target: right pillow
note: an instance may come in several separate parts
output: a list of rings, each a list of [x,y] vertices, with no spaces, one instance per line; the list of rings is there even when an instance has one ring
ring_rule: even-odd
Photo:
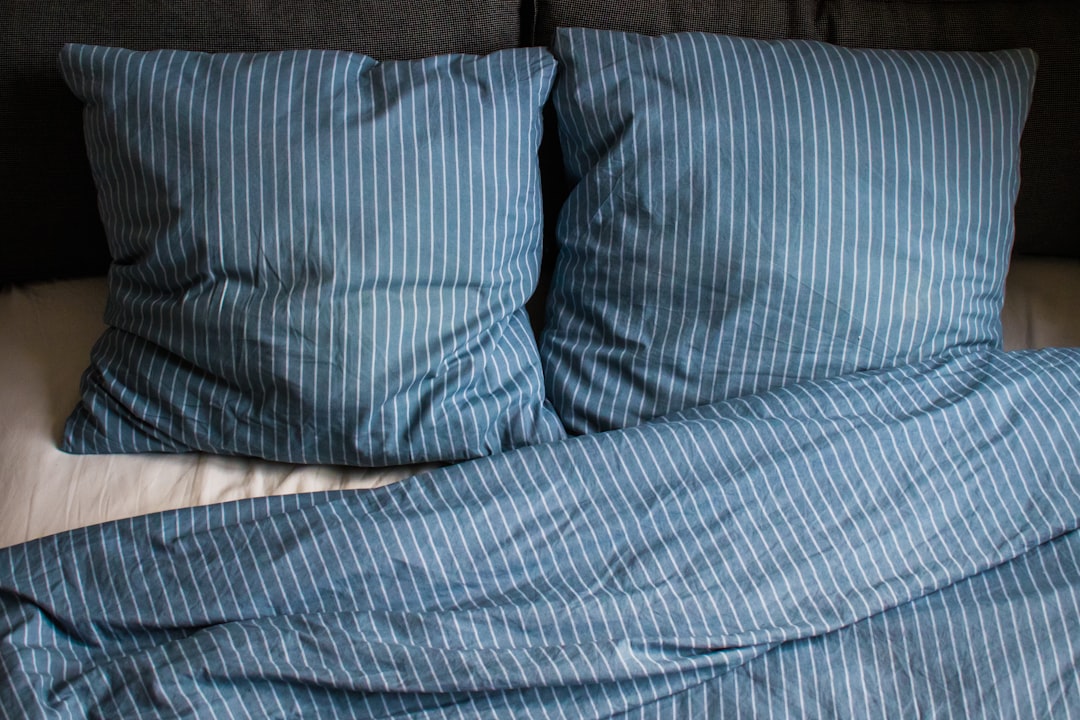
[[[1037,60],[1030,49],[975,53],[848,49],[810,41],[748,39],[695,32],[653,37],[613,31],[558,29],[551,48],[562,65],[553,98],[571,193],[557,222],[558,254],[541,344],[548,394],[570,432],[585,433],[630,426],[675,411],[804,380],[902,364],[965,348],[1002,346],[1000,314],[1013,234],[1012,211],[1019,185],[1019,142],[1030,102]]]

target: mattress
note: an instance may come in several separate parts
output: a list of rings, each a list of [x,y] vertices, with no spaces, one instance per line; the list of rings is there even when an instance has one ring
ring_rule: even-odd
[[[412,466],[373,469],[293,465],[197,454],[175,455],[67,455],[56,448],[64,421],[77,402],[79,379],[94,341],[101,331],[106,291],[104,278],[17,287],[0,295],[0,483],[0,547],[83,526],[160,511],[245,498],[339,489],[377,488],[431,468]],[[1080,262],[1016,259],[1010,272],[1003,315],[1006,349],[1080,345]]]

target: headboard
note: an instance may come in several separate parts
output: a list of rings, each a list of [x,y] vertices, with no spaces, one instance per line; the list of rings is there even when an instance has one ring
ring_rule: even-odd
[[[576,25],[657,33],[698,30],[762,37],[803,37],[852,46],[957,49],[990,49],[1024,46],[1035,48],[1041,58],[1035,94],[1022,145],[1022,184],[1016,208],[1016,253],[1080,258],[1080,41],[1080,4],[1067,0],[719,0],[705,3],[673,0],[537,0],[469,0],[462,2],[419,0],[251,0],[240,4],[214,0],[81,0],[9,0],[0,14],[3,30],[0,82],[0,207],[7,229],[0,241],[0,284],[104,274],[108,259],[82,136],[80,106],[61,81],[55,60],[61,44],[70,41],[141,48],[168,47],[216,51],[315,47],[353,50],[381,58],[411,58],[446,52],[483,53],[512,46],[548,43],[554,27]],[[550,222],[564,193],[554,133],[549,133],[542,154]]]

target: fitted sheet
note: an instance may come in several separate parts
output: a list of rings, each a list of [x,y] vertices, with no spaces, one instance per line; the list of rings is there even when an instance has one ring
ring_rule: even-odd
[[[1002,315],[1004,331],[1004,345],[1006,350],[1049,347],[1080,347],[1080,262],[1038,258],[1022,258],[1013,261],[1007,280],[1006,299]]]
[[[70,456],[56,449],[65,419],[77,402],[79,378],[88,360],[90,348],[103,328],[102,317],[106,293],[104,278],[18,287],[0,294],[0,547],[83,526],[160,511],[245,498],[326,490],[380,487],[427,469],[431,466],[364,469],[319,466],[301,466],[198,454]],[[1010,271],[1003,318],[1006,349],[1080,345],[1080,262],[1018,258]]]

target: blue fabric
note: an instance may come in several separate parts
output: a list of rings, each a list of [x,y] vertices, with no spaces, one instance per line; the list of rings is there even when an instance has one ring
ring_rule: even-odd
[[[573,717],[870,717],[1063,717],[1080,713],[1080,370],[1080,349],[1009,354],[991,350],[807,383],[700,408],[633,428],[530,447],[441,469],[379,490],[277,497],[168,512],[84,529],[0,550],[0,717],[76,716],[313,717]]]
[[[62,449],[81,453],[197,450],[294,462],[375,465],[462,459],[565,436],[546,401],[536,344],[523,308],[538,279],[541,213],[536,152],[541,132],[540,113],[552,83],[556,62],[541,48],[383,64],[358,54],[311,51],[217,55],[172,51],[142,52],[70,44],[60,55],[64,78],[84,103],[88,150],[114,261],[109,274],[108,329],[94,348],[79,404],[65,430]]]
[[[1026,50],[979,54],[855,50],[802,41],[764,41],[695,33],[658,37],[581,29],[562,29],[555,33],[553,49],[562,66],[554,97],[564,158],[573,189],[558,222],[559,251],[541,349],[549,395],[570,431],[586,432],[627,426],[681,409],[803,380],[915,361],[961,347],[1000,347],[1003,288],[1013,234],[1012,208],[1018,188],[1018,146],[1032,91],[1036,57]]]

